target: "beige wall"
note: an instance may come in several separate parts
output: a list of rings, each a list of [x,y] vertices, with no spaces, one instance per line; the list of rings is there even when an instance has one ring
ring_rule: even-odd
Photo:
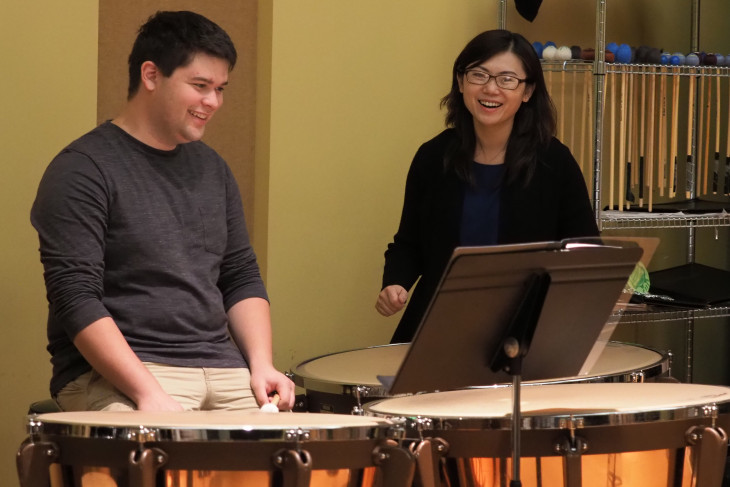
[[[385,342],[396,322],[379,318],[371,307],[379,286],[382,253],[398,222],[405,172],[417,145],[441,129],[442,118],[437,101],[448,88],[450,64],[463,43],[476,32],[496,25],[489,2],[465,2],[462,9],[438,1],[420,2],[418,11],[384,1],[357,4],[319,0],[315,2],[277,1],[274,9],[265,1],[260,22],[269,26],[258,37],[266,41],[260,51],[271,55],[262,61],[259,90],[264,96],[257,113],[257,181],[262,189],[255,211],[269,219],[255,226],[269,231],[257,238],[258,254],[266,258],[267,279],[274,306],[277,364],[285,369],[315,354]],[[5,161],[1,166],[6,222],[3,234],[3,315],[6,329],[0,372],[7,395],[0,420],[4,438],[0,452],[0,477],[5,485],[16,485],[14,454],[24,434],[24,414],[30,401],[45,396],[50,369],[44,348],[46,307],[36,237],[27,219],[39,178],[48,162],[67,142],[96,125],[97,7],[93,2],[74,0],[61,5],[45,0],[32,9],[5,6],[2,18],[4,59],[14,76],[2,76],[8,114],[2,121]],[[267,65],[276,80],[268,87]]]
[[[270,106],[268,132],[264,124],[258,124],[257,163],[269,165],[266,191],[257,189],[257,211],[266,210],[266,218],[257,215],[256,223],[267,222],[267,284],[272,299],[277,365],[286,369],[308,358],[326,353],[388,342],[398,318],[384,319],[373,308],[380,285],[384,249],[398,226],[406,171],[418,146],[444,127],[438,101],[449,90],[451,64],[466,41],[482,30],[496,27],[496,2],[452,2],[430,1],[417,3],[384,1],[363,2],[278,0],[259,15],[270,20],[269,45],[260,44],[260,49],[270,51],[270,92],[265,100],[259,99],[259,107]],[[267,200],[259,207],[260,197]]]
[[[372,308],[381,277],[382,254],[397,226],[406,171],[417,146],[443,127],[438,101],[448,89],[452,60],[470,37],[483,30],[496,27],[497,2],[428,2],[413,10],[412,4],[381,1],[350,4],[336,0],[309,2],[283,0],[260,8],[259,59],[270,59],[271,65],[260,68],[258,108],[268,122],[257,124],[257,215],[256,235],[265,235],[256,247],[267,254],[267,281],[273,304],[277,364],[285,369],[311,357],[340,350],[387,342],[399,317],[381,318]],[[684,52],[689,48],[689,6],[682,0],[618,0],[610,2],[607,40],[655,45]],[[523,33],[530,39],[592,46],[595,29],[593,2],[566,0],[557,4],[544,4],[534,24],[519,19],[509,2],[508,26]],[[708,50],[730,50],[708,21],[701,31]],[[705,8],[727,13],[728,5],[708,0]],[[724,252],[725,243],[704,249],[707,253]],[[677,239],[683,249],[684,234],[676,233],[666,238]],[[263,165],[268,177],[261,177]]]
[[[53,1],[41,0],[32,4],[21,2],[4,2],[0,19],[0,40],[3,74],[0,79],[4,117],[0,117],[0,144],[2,156],[0,167],[0,198],[3,218],[0,239],[0,256],[2,273],[0,314],[3,338],[0,342],[0,382],[3,392],[3,403],[0,410],[0,483],[10,486],[16,485],[14,454],[24,435],[24,416],[31,401],[47,396],[50,367],[45,347],[46,304],[36,235],[29,222],[29,212],[41,174],[50,159],[72,139],[96,125],[97,3],[86,0]]]
[[[471,0],[402,2],[379,0],[368,2],[277,0],[259,6],[256,154],[255,246],[265,268],[272,301],[275,330],[275,361],[285,370],[310,357],[340,350],[384,343],[389,339],[398,318],[382,319],[372,308],[380,283],[383,250],[397,227],[406,170],[418,145],[442,129],[442,114],[437,103],[448,88],[451,63],[463,44],[477,32],[496,26],[496,0],[475,2]],[[30,401],[45,396],[50,369],[45,349],[45,300],[35,235],[27,219],[39,177],[51,157],[70,140],[93,127],[96,121],[97,11],[96,2],[38,0],[32,8],[6,1],[0,21],[4,74],[1,79],[5,113],[0,124],[4,163],[0,164],[4,223],[0,244],[2,259],[2,316],[5,332],[0,351],[0,375],[5,393],[1,416],[0,478],[5,485],[15,485],[14,453],[24,435],[23,416]],[[727,18],[726,0],[715,0],[714,6]]]

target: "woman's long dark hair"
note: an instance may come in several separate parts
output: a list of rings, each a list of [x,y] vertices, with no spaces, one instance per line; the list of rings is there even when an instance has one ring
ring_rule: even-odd
[[[441,106],[447,108],[446,125],[454,128],[458,140],[447,152],[444,163],[447,168],[453,168],[462,180],[472,182],[471,166],[476,146],[476,139],[473,117],[465,105],[459,87],[459,81],[468,69],[479,65],[496,55],[506,52],[513,52],[521,61],[526,73],[526,83],[533,86],[533,92],[528,102],[522,103],[515,116],[513,128],[507,144],[505,159],[505,181],[509,184],[521,178],[526,186],[532,176],[539,149],[548,145],[555,132],[556,122],[556,111],[546,87],[540,61],[533,47],[522,35],[505,30],[491,30],[479,34],[467,44],[455,61],[452,74],[452,89],[441,101]]]

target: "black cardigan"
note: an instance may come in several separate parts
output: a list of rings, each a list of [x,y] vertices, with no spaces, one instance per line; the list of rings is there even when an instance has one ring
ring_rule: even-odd
[[[420,147],[413,160],[407,177],[403,209],[399,229],[385,252],[385,263],[382,286],[398,284],[409,290],[420,276],[420,281],[411,295],[408,305],[392,338],[391,343],[408,342],[412,339],[452,252],[458,244],[464,185],[453,170],[445,171],[443,162],[447,147],[455,138],[454,130],[447,129]],[[503,187],[501,191],[498,243],[504,244],[561,240],[567,238],[599,235],[584,178],[577,163],[567,147],[554,138],[548,148],[539,154],[533,176],[526,188],[521,181]]]

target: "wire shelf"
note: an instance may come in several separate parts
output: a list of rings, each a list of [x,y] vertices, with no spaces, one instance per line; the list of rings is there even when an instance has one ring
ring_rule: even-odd
[[[694,309],[675,309],[663,311],[628,311],[624,310],[616,312],[612,315],[613,320],[618,320],[621,324],[634,324],[651,323],[675,321],[684,321],[690,319],[701,319],[730,317],[730,307],[725,306],[721,307],[717,307]]]
[[[701,227],[711,227],[730,226],[730,214],[724,211],[719,213],[697,214],[679,212],[675,213],[646,213],[610,210],[601,212],[600,217],[601,230],[624,229],[651,229]]]
[[[605,73],[633,74],[640,75],[665,76],[696,77],[714,77],[726,78],[730,77],[730,67],[726,66],[715,66],[705,65],[699,66],[677,65],[633,64],[609,63],[605,63]],[[554,60],[549,61],[541,60],[543,71],[558,72],[562,71],[571,72],[590,72],[594,71],[594,61],[571,59],[562,61]]]
[[[541,60],[543,71],[558,72],[564,71],[574,73],[589,73],[593,71],[594,64],[593,61],[587,61],[583,60],[571,59],[572,60],[558,61],[551,61]]]
[[[605,68],[607,73],[637,74],[642,75],[667,75],[682,76],[705,77],[730,77],[730,67],[724,66],[713,66],[705,65],[701,66],[675,65],[634,64],[606,63]]]

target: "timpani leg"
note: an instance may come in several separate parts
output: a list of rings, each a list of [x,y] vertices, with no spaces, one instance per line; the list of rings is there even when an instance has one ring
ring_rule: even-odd
[[[137,487],[155,487],[157,470],[167,462],[167,455],[161,450],[157,448],[145,448],[130,453],[129,462],[130,485]]]
[[[442,460],[448,448],[448,444],[440,438],[426,438],[413,447],[413,453],[417,461],[418,476],[423,487],[436,487],[440,484]]]
[[[564,456],[563,463],[564,468],[563,473],[564,482],[566,487],[578,487],[582,485],[582,454],[585,449],[585,444],[580,438],[576,437],[574,443],[567,439],[563,440],[560,445],[561,452]]]
[[[306,486],[310,485],[312,468],[311,455],[305,450],[298,451],[285,449],[275,453],[273,459],[274,466],[280,470],[275,477],[280,478],[282,487],[293,487]]]
[[[29,487],[41,485],[48,485],[50,481],[49,467],[58,456],[58,449],[54,444],[43,442],[34,442],[27,438],[21,445],[16,455],[16,466],[21,487]]]
[[[693,474],[696,482],[694,487],[709,487],[721,485],[723,477],[728,448],[728,438],[723,429],[698,425],[687,431],[686,435],[688,442],[691,446],[691,451],[690,455]]]
[[[395,441],[390,441],[376,447],[373,453],[374,462],[379,468],[379,474],[383,480],[378,484],[384,487],[408,487],[412,485],[415,472],[415,464],[414,457],[409,450],[399,447]]]

